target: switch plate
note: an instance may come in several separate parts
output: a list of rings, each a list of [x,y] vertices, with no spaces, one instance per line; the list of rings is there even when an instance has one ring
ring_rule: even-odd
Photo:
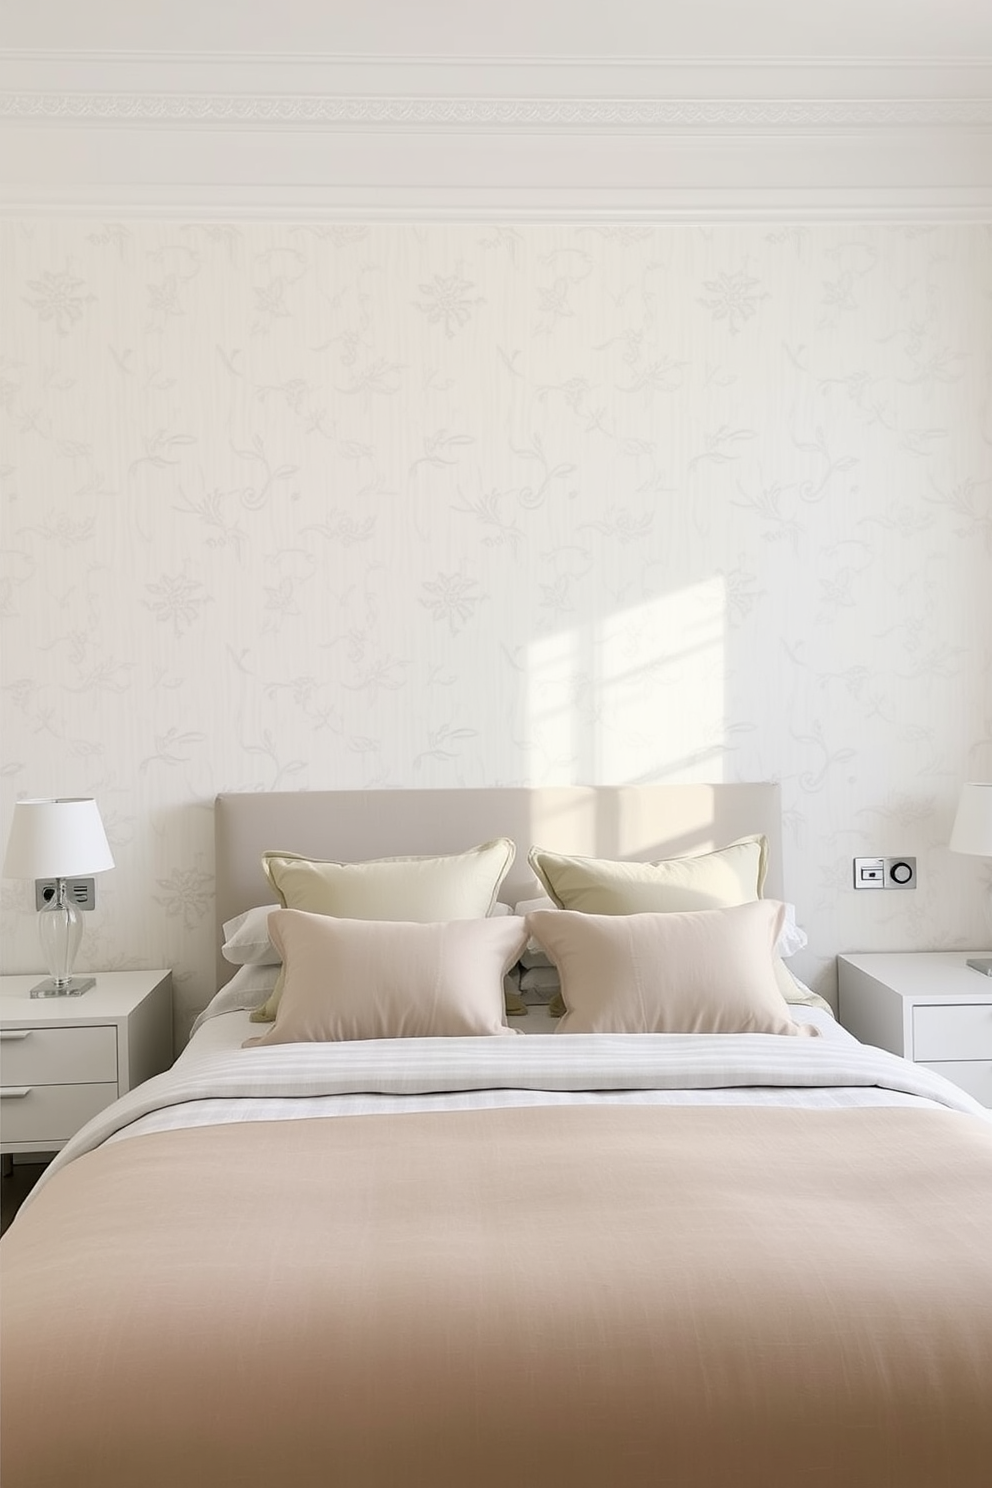
[[[77,909],[87,911],[95,909],[95,877],[66,879],[66,896]],[[56,881],[51,879],[35,881],[36,897],[36,909],[40,911],[48,906],[55,897],[56,889]]]
[[[885,859],[886,873],[886,887],[906,890],[915,889],[917,884],[916,858],[903,856]]]
[[[859,889],[915,889],[917,885],[916,858],[908,856],[882,858],[854,858],[854,888]]]

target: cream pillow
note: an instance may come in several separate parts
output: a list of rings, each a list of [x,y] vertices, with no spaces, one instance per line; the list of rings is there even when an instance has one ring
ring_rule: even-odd
[[[274,851],[263,853],[262,866],[283,907],[353,919],[433,922],[489,916],[494,907],[500,886],[514,860],[515,848],[510,838],[497,838],[459,854],[422,857],[402,857],[351,863],[315,860],[297,854]]]
[[[358,920],[435,922],[486,917],[495,911],[498,891],[515,857],[515,844],[508,838],[496,838],[459,854],[428,857],[403,857],[348,863],[311,859],[295,853],[273,851],[262,854],[262,868],[284,908]],[[272,1022],[282,993],[282,978],[264,1007],[252,1014],[252,1021]]]
[[[776,901],[762,900],[725,909],[603,915],[569,911],[536,911],[527,917],[528,929],[558,965],[566,1011],[555,1031],[562,1033],[763,1033],[789,1035],[806,1034],[808,1026],[794,1023],[776,980],[771,957],[784,915],[784,907]]]
[[[649,912],[679,912],[730,907],[761,899],[767,868],[767,839],[761,834],[741,838],[725,847],[694,856],[647,862],[605,860],[556,854],[534,847],[527,858],[554,903],[564,909],[599,914],[625,914]],[[786,999],[798,991],[796,982],[778,955],[774,955],[773,968],[779,990]]]
[[[767,867],[767,842],[764,836],[751,836],[705,854],[651,862],[619,861],[561,855],[534,847],[527,858],[554,903],[564,909],[600,914],[682,911],[728,907],[761,898]]]
[[[262,1036],[246,1041],[245,1047],[283,1043],[391,1038],[514,1034],[504,1021],[503,976],[518,957],[527,937],[525,923],[512,917],[455,920],[441,923],[386,922],[348,919],[281,908],[270,915],[269,934],[283,960],[283,990],[273,1027]]]

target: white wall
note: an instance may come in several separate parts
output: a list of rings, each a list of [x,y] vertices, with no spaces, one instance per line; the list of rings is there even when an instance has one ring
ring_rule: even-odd
[[[118,867],[100,881],[80,960],[91,966],[174,965],[180,1030],[210,991],[213,960],[211,801],[217,790],[779,778],[783,782],[787,887],[812,943],[795,968],[828,996],[839,950],[982,944],[988,866],[945,850],[959,782],[992,776],[992,233],[987,225],[334,223],[325,221],[91,220],[54,215],[0,223],[4,294],[2,361],[2,820],[19,794],[96,794],[109,827]],[[850,876],[855,852],[917,855],[921,883],[916,893],[854,894]],[[3,970],[38,966],[28,886],[3,883]]]

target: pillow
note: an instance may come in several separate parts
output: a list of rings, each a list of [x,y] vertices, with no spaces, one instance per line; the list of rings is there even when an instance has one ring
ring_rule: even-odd
[[[269,934],[283,960],[282,995],[272,1029],[244,1045],[391,1038],[514,1034],[504,1021],[503,976],[518,957],[526,938],[526,926],[512,917],[431,923],[350,919],[279,908],[270,915]]]
[[[534,847],[527,858],[555,904],[564,909],[600,914],[627,914],[645,912],[682,912],[735,906],[761,899],[767,868],[767,840],[762,834],[741,838],[725,847],[699,855],[651,862],[617,861],[559,855]],[[777,954],[772,962],[780,993],[787,998],[795,982]]]
[[[189,1034],[190,1039],[205,1022],[220,1014],[236,1011],[252,1011],[264,1003],[271,994],[280,970],[279,965],[246,965],[239,968],[225,985],[215,993],[205,1008],[200,1011],[194,1021]]]
[[[767,870],[767,840],[762,836],[745,837],[723,848],[692,857],[682,857],[653,862],[617,861],[561,855],[533,847],[528,859],[554,903],[561,908],[599,914],[626,914],[640,912],[683,911],[726,907],[760,899]]]
[[[808,944],[808,938],[804,930],[796,924],[795,907],[792,903],[785,903],[785,919],[776,948],[778,955],[784,958],[790,957]]]
[[[758,900],[724,909],[598,915],[580,912],[536,911],[527,917],[528,929],[546,949],[559,968],[566,1011],[555,1031],[561,1033],[759,1033],[794,1035],[805,1033],[808,1027],[793,1022],[773,971],[772,953],[784,916],[784,905],[772,900]]]
[[[549,1016],[557,1018],[564,1014],[565,1006],[561,996],[557,969],[532,936],[520,958],[520,988],[522,992],[537,992],[551,995],[547,1007]],[[832,1014],[833,1010],[828,1002],[801,983],[784,967],[775,967],[780,989],[789,1003],[819,1006]],[[790,957],[808,944],[808,938],[796,921],[795,905],[786,902],[784,921],[775,950],[780,958]],[[557,906],[548,895],[515,903],[514,914],[525,915],[537,909],[553,909]]]
[[[352,863],[308,859],[303,855],[273,851],[262,854],[262,868],[277,894],[282,907],[352,919],[419,922],[435,922],[484,917],[495,912],[497,892],[515,857],[515,844],[508,838],[497,838],[460,854],[432,857],[403,857]],[[272,1022],[283,990],[281,978],[268,1002],[251,1015],[253,1022]]]
[[[280,906],[275,904],[251,908],[223,925],[224,941],[221,954],[230,962],[238,966],[253,965],[265,966],[279,964],[279,956],[268,935],[268,914]]]
[[[494,907],[500,886],[513,861],[516,847],[508,838],[497,838],[459,854],[429,857],[402,857],[351,863],[315,860],[288,852],[264,852],[261,864],[283,907],[352,919],[436,922],[489,916]]]

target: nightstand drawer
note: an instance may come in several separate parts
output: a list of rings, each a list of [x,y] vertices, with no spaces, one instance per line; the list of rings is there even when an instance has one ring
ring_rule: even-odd
[[[992,1107],[992,1061],[928,1061],[926,1066],[951,1081],[986,1106]]]
[[[913,1057],[919,1062],[992,1060],[992,1004],[959,1004],[946,1006],[918,1005],[913,1010]]]
[[[117,1034],[114,1026],[85,1026],[19,1029],[5,1029],[0,1032],[0,1086],[80,1085],[113,1082],[116,1088],[118,1076]]]
[[[0,1095],[0,1120],[5,1144],[33,1145],[41,1152],[65,1143],[86,1122],[118,1098],[117,1082],[88,1084],[16,1085],[6,1080]]]

